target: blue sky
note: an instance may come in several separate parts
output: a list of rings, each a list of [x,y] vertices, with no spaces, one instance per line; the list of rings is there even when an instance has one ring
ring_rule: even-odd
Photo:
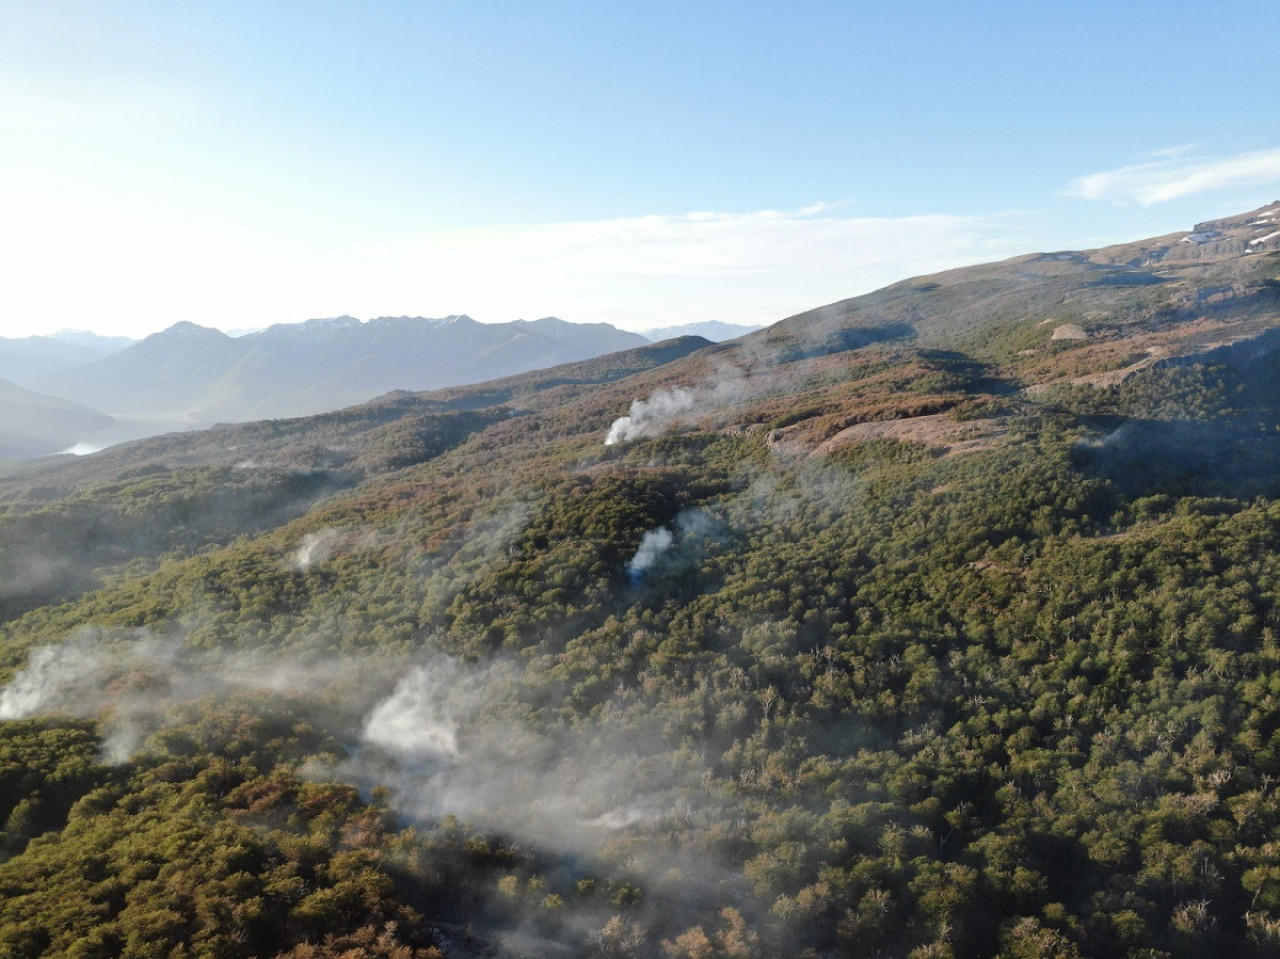
[[[1168,232],[1280,199],[1280,78],[1275,52],[1280,3],[1260,2],[882,3],[844,2],[430,2],[292,3],[0,0],[0,335],[20,336],[71,327],[141,336],[183,319],[231,330],[329,315],[469,315],[488,322],[547,315],[640,328],[706,319],[764,323],[915,274],[1037,250],[1081,248]]]

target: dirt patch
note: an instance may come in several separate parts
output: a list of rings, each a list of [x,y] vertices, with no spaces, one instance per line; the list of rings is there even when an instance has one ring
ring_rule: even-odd
[[[843,446],[875,439],[888,439],[910,442],[917,442],[946,449],[948,456],[990,447],[1009,433],[1005,420],[994,418],[958,421],[945,412],[900,419],[858,423],[842,430],[810,450],[809,455],[825,455]]]

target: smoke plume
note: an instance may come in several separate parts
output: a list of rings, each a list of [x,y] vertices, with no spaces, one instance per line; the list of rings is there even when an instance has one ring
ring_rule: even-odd
[[[99,707],[98,695],[84,695],[94,678],[103,672],[103,659],[94,636],[87,631],[76,635],[59,646],[39,647],[30,652],[28,662],[0,692],[0,719],[20,719],[54,711],[70,712],[76,715],[93,715]]]
[[[595,854],[618,831],[693,815],[688,796],[695,791],[690,771],[676,768],[664,747],[660,722],[629,720],[625,726],[609,722],[610,708],[597,712],[603,718],[571,726],[545,724],[544,710],[532,705],[519,706],[521,684],[514,664],[468,665],[438,653],[417,664],[365,716],[357,745],[339,768],[311,770],[316,776],[337,776],[367,787],[390,787],[403,814],[429,821],[450,814],[541,846],[578,854]]]
[[[659,435],[670,421],[695,409],[700,404],[696,395],[692,390],[677,389],[657,391],[647,399],[637,399],[632,401],[629,415],[622,416],[613,423],[605,440],[605,445],[613,445],[623,442]]]
[[[645,533],[635,554],[627,565],[628,572],[634,582],[642,578],[652,566],[656,564],[674,543],[674,537],[670,530],[663,526]]]
[[[715,382],[688,389],[683,388],[658,390],[646,399],[633,399],[628,415],[615,419],[605,439],[605,445],[613,445],[662,435],[678,418],[702,418],[717,410],[743,399],[746,394],[746,386],[742,371],[734,367],[725,367],[718,375]]]
[[[362,731],[363,740],[402,757],[436,760],[452,760],[458,757],[459,696],[460,686],[468,686],[456,661],[441,659],[432,667],[418,666],[402,679],[390,696],[379,703],[366,717]]]
[[[722,537],[724,527],[720,521],[704,510],[692,509],[681,512],[674,523],[674,532],[666,527],[659,527],[645,533],[636,552],[627,565],[627,571],[633,583],[637,583],[650,574],[673,574],[683,572],[698,565],[704,559],[708,545]]]
[[[644,878],[647,904],[630,915],[663,930],[685,909],[692,918],[705,891],[741,880],[681,838],[725,820],[729,797],[713,789],[708,762],[695,747],[671,752],[667,716],[646,703],[637,690],[618,689],[586,717],[547,697],[545,681],[524,677],[526,666],[503,660],[478,666],[434,651],[413,659],[371,658],[315,665],[294,656],[205,651],[184,645],[180,636],[152,636],[143,631],[84,630],[57,644],[33,650],[26,664],[0,692],[0,718],[9,719],[58,713],[100,718],[103,760],[122,764],[148,745],[155,733],[189,720],[186,703],[220,701],[242,692],[304,694],[315,706],[315,721],[347,747],[345,758],[315,758],[304,773],[319,780],[344,780],[364,789],[384,786],[400,815],[426,823],[452,814],[476,827],[506,836],[565,863],[588,861],[601,873]],[[543,955],[593,934],[609,920],[609,905],[585,903],[546,919],[534,952]],[[672,544],[655,561],[664,564],[680,553],[699,521],[681,516],[673,525]],[[529,954],[524,945],[511,945],[510,954]],[[504,937],[493,940],[502,955]]]
[[[294,556],[294,565],[300,571],[305,572],[314,564],[321,563],[330,558],[340,535],[337,530],[326,528],[326,529],[306,535]]]
[[[102,759],[115,765],[129,760],[152,734],[167,726],[174,707],[210,697],[222,698],[241,692],[314,693],[336,678],[347,664],[331,661],[316,665],[285,657],[270,658],[258,653],[197,651],[185,646],[180,636],[154,636],[143,630],[111,631],[85,627],[58,643],[32,649],[26,664],[0,692],[0,719],[18,719],[55,714],[100,718],[102,722]]]
[[[193,650],[175,636],[157,637],[138,630],[111,633],[86,628],[60,643],[31,650],[26,664],[0,692],[0,720],[59,714],[101,719],[103,759],[115,763],[127,762],[153,734],[172,723],[179,705],[248,692],[306,693],[321,704],[339,699],[371,704],[344,721],[342,708],[327,711],[334,733],[352,745],[343,766],[311,770],[316,776],[336,776],[367,786],[391,787],[404,814],[429,820],[452,813],[516,836],[576,852],[591,851],[620,829],[688,814],[686,801],[671,798],[691,788],[687,772],[675,769],[665,751],[661,726],[629,718],[626,724],[608,722],[611,708],[599,712],[603,718],[571,727],[545,723],[540,706],[522,702],[525,691],[514,664],[469,665],[440,653],[429,655],[408,668],[385,660],[311,664],[286,656]],[[376,692],[393,669],[402,675],[394,687]],[[346,685],[353,675],[364,678],[355,686]]]

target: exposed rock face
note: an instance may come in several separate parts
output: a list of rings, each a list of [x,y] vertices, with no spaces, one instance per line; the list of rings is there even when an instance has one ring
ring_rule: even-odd
[[[1083,328],[1076,324],[1072,323],[1066,323],[1055,328],[1050,338],[1052,341],[1071,340],[1080,340],[1087,339],[1089,335]]]

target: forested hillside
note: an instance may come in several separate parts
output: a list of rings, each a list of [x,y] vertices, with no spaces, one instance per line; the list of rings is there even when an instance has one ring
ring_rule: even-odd
[[[1093,253],[1051,254],[908,281],[723,345],[689,339],[476,387],[394,396],[337,414],[148,440],[0,481],[4,627],[0,666],[0,955],[19,957],[768,957],[1280,956],[1280,254],[1251,241],[1275,207],[1178,235]]]

